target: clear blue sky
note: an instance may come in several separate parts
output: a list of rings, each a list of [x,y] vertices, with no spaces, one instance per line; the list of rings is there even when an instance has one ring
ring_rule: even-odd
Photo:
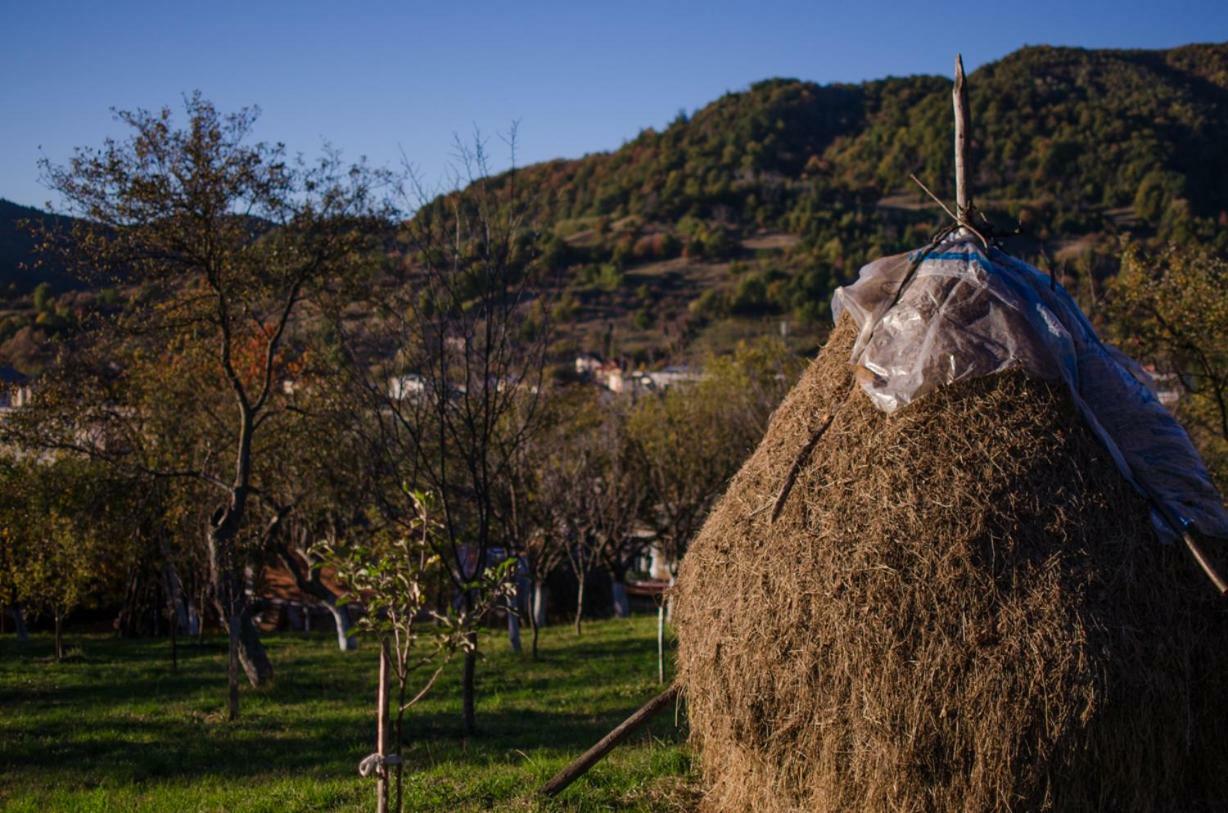
[[[75,145],[93,145],[117,130],[108,109],[176,104],[183,93],[197,88],[224,110],[255,104],[263,110],[256,135],[310,153],[329,140],[352,159],[364,154],[377,164],[397,164],[402,148],[429,181],[442,179],[450,160],[452,135],[478,127],[493,134],[519,119],[521,163],[616,148],[644,127],[665,125],[680,109],[694,110],[723,93],[775,75],[829,82],[918,73],[949,73],[954,51],[961,50],[970,69],[1027,44],[1161,48],[1185,43],[1228,40],[1228,1],[1158,2],[991,2],[987,4],[852,0],[841,2],[503,2],[197,2],[55,2],[51,0],[0,0],[0,197],[38,206],[48,199],[35,165],[40,153],[62,162]]]

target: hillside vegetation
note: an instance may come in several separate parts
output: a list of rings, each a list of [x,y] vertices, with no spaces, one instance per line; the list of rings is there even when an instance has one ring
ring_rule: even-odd
[[[829,295],[871,257],[922,245],[941,220],[908,178],[914,172],[941,196],[953,175],[949,78],[920,76],[825,86],[795,79],[770,79],[722,97],[660,131],[648,129],[616,151],[536,164],[483,181],[508,190],[525,205],[532,229],[525,246],[561,280],[553,314],[566,339],[555,349],[560,360],[574,350],[595,350],[645,363],[728,348],[739,337],[784,329],[798,350],[809,350],[827,329]],[[1228,248],[1228,43],[1151,51],[1028,47],[971,74],[975,197],[1003,234],[1018,232],[1008,247],[1058,275],[1093,309],[1099,281],[1116,272],[1121,236]],[[0,316],[0,362],[37,367],[38,314],[22,299]],[[0,287],[12,301],[27,296],[37,280],[18,266],[29,246],[10,234],[10,204],[4,204],[0,241]],[[425,208],[443,212],[446,196]]]

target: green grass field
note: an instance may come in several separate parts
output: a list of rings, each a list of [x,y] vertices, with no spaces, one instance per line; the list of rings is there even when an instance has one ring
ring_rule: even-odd
[[[374,780],[359,778],[356,763],[373,749],[376,650],[368,641],[357,652],[340,653],[332,636],[284,634],[266,637],[277,675],[270,687],[243,691],[241,721],[224,721],[225,651],[221,637],[181,644],[178,672],[171,672],[168,641],[69,636],[70,659],[55,664],[47,636],[19,646],[8,634],[0,641],[0,808],[17,811],[297,811],[374,809]],[[684,733],[667,712],[615,751],[553,803],[535,799],[535,788],[657,692],[654,617],[591,622],[580,637],[564,626],[543,629],[540,660],[511,653],[504,635],[487,634],[478,673],[478,736],[465,741],[460,734],[459,660],[451,665],[449,677],[406,718],[406,811],[684,810],[694,802],[693,777]]]

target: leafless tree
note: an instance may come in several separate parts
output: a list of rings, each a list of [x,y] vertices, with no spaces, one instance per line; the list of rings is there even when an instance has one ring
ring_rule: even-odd
[[[475,732],[475,673],[478,654],[478,607],[489,606],[473,593],[496,556],[508,555],[515,542],[503,492],[511,481],[517,456],[537,425],[549,328],[543,290],[534,259],[535,237],[523,221],[514,170],[497,177],[491,176],[485,144],[479,136],[470,145],[459,143],[457,189],[434,197],[409,173],[408,187],[418,211],[403,227],[400,256],[393,272],[373,285],[368,326],[343,332],[353,374],[368,398],[378,462],[389,485],[380,506],[392,517],[414,517],[413,507],[404,497],[414,489],[429,491],[439,499],[441,532],[432,538],[448,568],[457,597],[470,609],[462,687],[463,726],[467,735]],[[514,160],[515,132],[508,139]]]

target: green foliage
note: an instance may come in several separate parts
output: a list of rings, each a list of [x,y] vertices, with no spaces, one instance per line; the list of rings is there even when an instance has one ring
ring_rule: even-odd
[[[1160,372],[1170,374],[1181,395],[1175,410],[1198,446],[1222,493],[1228,493],[1228,261],[1203,249],[1190,249],[1172,245],[1156,253],[1147,253],[1132,245],[1127,248],[1119,275],[1109,283],[1108,312],[1112,334],[1127,352],[1136,358],[1154,363]]]
[[[99,464],[66,457],[42,460],[30,458],[0,458],[0,604],[21,606],[28,611],[54,619],[57,624],[89,599],[101,600],[126,579],[136,557],[143,510],[147,501],[139,498],[129,482],[118,479]]]
[[[35,288],[32,294],[32,303],[35,310],[40,313],[48,310],[49,305],[52,301],[51,288],[50,284],[46,282],[41,282]]]
[[[646,522],[656,530],[660,547],[675,562],[679,561],[688,542],[698,530],[710,504],[762,436],[768,418],[800,371],[801,361],[778,340],[766,338],[754,343],[740,343],[733,354],[709,359],[699,382],[670,387],[661,396],[639,399],[630,417],[629,431],[638,449],[645,478],[651,493]]]

